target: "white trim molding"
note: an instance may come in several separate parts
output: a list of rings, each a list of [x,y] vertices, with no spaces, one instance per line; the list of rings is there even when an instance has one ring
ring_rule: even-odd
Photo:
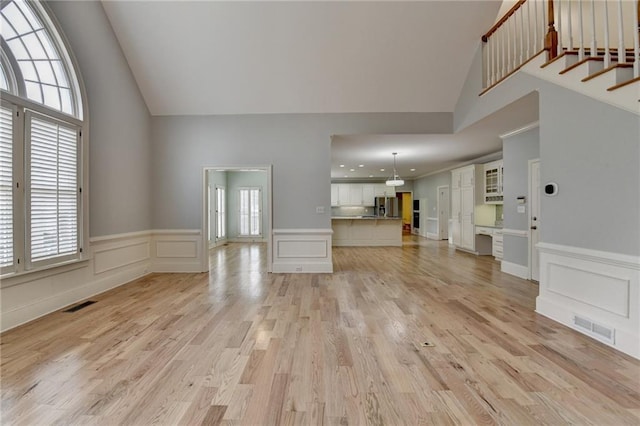
[[[640,257],[540,242],[537,246],[540,254],[540,293],[536,300],[536,312],[585,334],[590,335],[574,325],[574,316],[588,318],[614,331],[612,342],[602,342],[632,356],[640,359]]]
[[[333,273],[332,254],[332,229],[273,229],[273,236],[274,252],[273,267],[273,273]]]
[[[521,230],[504,228],[502,230],[502,234],[504,235],[520,237],[526,238],[529,236],[529,232],[526,230]]]
[[[528,266],[518,264],[501,260],[501,271],[508,274],[516,276],[523,279],[529,279],[529,271]]]
[[[209,251],[202,253],[201,231],[197,229],[188,229],[184,230],[154,230],[150,232],[151,242],[151,269],[155,272],[201,272],[202,257],[207,257]]]
[[[530,130],[539,127],[539,121],[536,121],[517,129],[510,131],[499,136],[500,139],[503,139],[507,138],[512,137]]]

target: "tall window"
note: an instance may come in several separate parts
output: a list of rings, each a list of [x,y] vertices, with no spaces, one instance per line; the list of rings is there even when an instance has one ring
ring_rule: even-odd
[[[83,112],[78,80],[68,53],[55,27],[41,4],[31,0],[1,0],[0,5],[0,87],[2,98],[0,111],[0,263],[2,274],[24,272],[81,258],[83,238],[82,214]]]
[[[239,235],[257,237],[261,236],[261,188],[241,188],[239,191]]]
[[[216,191],[216,240],[221,240],[226,238],[226,203],[225,188],[217,186]]]

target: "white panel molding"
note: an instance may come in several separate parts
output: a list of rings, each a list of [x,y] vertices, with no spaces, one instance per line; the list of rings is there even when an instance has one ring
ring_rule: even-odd
[[[577,330],[584,332],[573,325],[573,315],[579,315],[615,330],[615,340],[611,343],[603,342],[640,360],[640,257],[545,243],[539,243],[540,259],[540,292],[536,302],[536,312]]]
[[[516,276],[523,279],[529,279],[529,271],[528,266],[521,265],[514,263],[509,262],[502,260],[501,265],[501,271],[508,274]]]
[[[529,235],[529,231],[525,230],[521,230],[504,228],[502,230],[503,235],[507,235],[512,236],[527,238]]]
[[[95,275],[99,274],[136,263],[150,260],[149,249],[149,241],[147,240],[134,242],[117,247],[113,247],[100,249],[96,248],[93,250],[94,254],[94,258],[93,262]]]
[[[273,231],[274,252],[273,267],[273,273],[333,273],[332,254],[332,237],[333,231],[330,229],[279,229]]]
[[[200,230],[185,229],[187,230],[155,230],[151,231],[152,259],[151,266],[152,272],[201,272],[202,258],[209,253],[201,253],[202,242]]]

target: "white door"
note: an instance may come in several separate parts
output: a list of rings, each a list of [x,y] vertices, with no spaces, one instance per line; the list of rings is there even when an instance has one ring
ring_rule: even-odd
[[[536,246],[539,242],[540,228],[540,160],[534,160],[529,163],[529,181],[530,187],[529,191],[530,205],[530,250],[529,248],[531,269],[530,271],[531,279],[535,281],[539,281],[539,254]]]
[[[463,186],[461,190],[461,240],[461,247],[471,250],[475,250],[475,237],[474,220],[473,216],[474,212],[474,186]]]
[[[442,186],[438,188],[438,198],[437,202],[438,216],[438,240],[449,239],[448,232],[449,206],[449,195],[450,195],[448,186]]]
[[[214,201],[214,197],[211,185],[207,185],[207,210],[208,214],[207,218],[209,231],[208,240],[210,245],[214,241],[215,229],[215,224],[213,221],[214,215],[213,208]]]

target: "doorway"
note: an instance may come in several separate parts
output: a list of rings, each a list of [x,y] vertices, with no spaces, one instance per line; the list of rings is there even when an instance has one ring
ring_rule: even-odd
[[[273,215],[272,190],[272,166],[218,166],[203,167],[203,217],[201,235],[203,235],[201,271],[209,272],[209,248],[232,243],[251,243],[255,244],[266,243],[266,272],[272,272],[273,257],[272,242]]]
[[[529,160],[529,191],[530,209],[529,216],[530,220],[529,241],[529,271],[530,279],[534,281],[539,281],[539,253],[536,247],[540,239],[540,159]]]
[[[401,193],[397,193],[397,195],[400,199],[402,223],[402,231],[403,235],[407,235],[411,234],[412,227],[413,209],[413,201],[411,192],[403,192]]]

